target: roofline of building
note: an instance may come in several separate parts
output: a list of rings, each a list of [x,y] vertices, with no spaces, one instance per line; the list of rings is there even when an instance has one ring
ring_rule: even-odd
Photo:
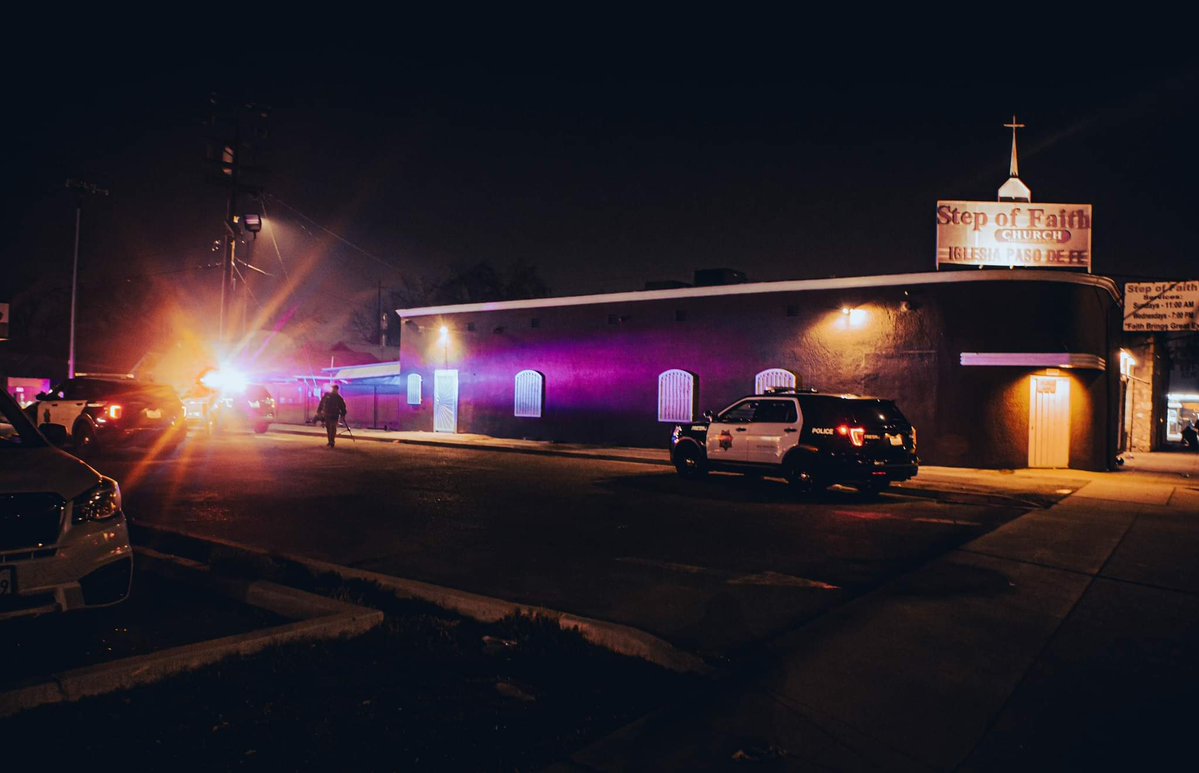
[[[338,366],[321,369],[322,373],[330,374],[334,378],[342,379],[396,376],[401,375],[401,363],[397,360],[350,366]]]
[[[421,307],[395,310],[401,318],[460,313],[544,308],[688,298],[821,290],[850,289],[892,286],[961,283],[987,281],[1049,281],[1093,286],[1108,291],[1116,302],[1121,302],[1116,282],[1106,277],[1092,274],[1064,273],[1051,270],[1014,269],[1005,271],[993,270],[930,272],[806,280],[792,280],[658,290],[648,290],[586,295]]]

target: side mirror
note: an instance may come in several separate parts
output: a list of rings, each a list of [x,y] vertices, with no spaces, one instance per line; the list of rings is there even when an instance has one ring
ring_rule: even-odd
[[[711,410],[706,410],[702,413],[702,417],[707,421],[710,422],[714,420],[715,416],[715,411]]]
[[[48,398],[48,394],[45,392],[40,392],[36,395],[35,399],[38,400],[44,400]]]
[[[61,448],[68,444],[68,440],[67,431],[63,425],[55,424],[41,424],[39,429],[45,438],[53,445]]]

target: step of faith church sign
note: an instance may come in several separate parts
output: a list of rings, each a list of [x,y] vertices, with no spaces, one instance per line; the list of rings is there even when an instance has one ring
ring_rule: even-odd
[[[1132,332],[1199,331],[1199,281],[1181,281],[1125,283],[1123,329]]]
[[[1092,252],[1091,241],[1092,205],[1010,202],[938,201],[936,211],[937,244],[936,259],[938,271],[943,266],[984,266],[1050,269],[1058,268],[1091,270]]]
[[[1090,274],[1092,262],[1091,230],[1092,226],[1092,205],[1033,203],[1030,189],[1020,177],[1016,131],[1026,127],[1013,116],[1011,121],[1003,126],[1012,130],[1009,178],[998,190],[998,200],[994,202],[962,201],[938,201],[936,211],[937,245],[935,266],[962,266],[1052,269],[1084,269]]]

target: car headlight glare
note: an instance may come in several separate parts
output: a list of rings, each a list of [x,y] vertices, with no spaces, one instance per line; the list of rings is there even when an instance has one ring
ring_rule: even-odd
[[[97,485],[88,491],[75,498],[72,502],[72,523],[79,524],[89,521],[102,521],[115,517],[121,513],[121,496],[119,486],[116,481],[110,478],[102,477]]]

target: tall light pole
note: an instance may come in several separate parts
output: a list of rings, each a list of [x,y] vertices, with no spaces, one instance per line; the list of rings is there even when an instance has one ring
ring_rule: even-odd
[[[212,111],[209,121],[211,131],[208,161],[212,163],[212,180],[227,188],[221,279],[221,302],[218,320],[218,339],[222,347],[236,334],[236,310],[238,306],[236,292],[245,292],[244,276],[239,288],[238,281],[236,243],[244,226],[238,222],[242,213],[238,206],[238,194],[261,195],[261,187],[255,182],[265,170],[253,165],[255,146],[267,137],[266,122],[270,113],[270,107],[249,102],[240,102],[212,94],[210,100]],[[260,218],[255,225],[261,226]]]
[[[108,196],[108,190],[100,188],[95,185],[81,180],[66,179],[66,187],[76,191],[76,210],[71,295],[69,340],[68,363],[68,378],[75,378],[75,341],[77,290],[78,260],[82,201],[84,193]]]

